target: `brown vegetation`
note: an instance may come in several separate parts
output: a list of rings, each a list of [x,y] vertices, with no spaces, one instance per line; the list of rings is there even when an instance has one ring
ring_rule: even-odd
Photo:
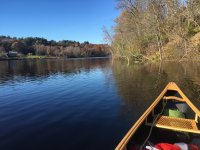
[[[114,29],[114,34],[111,39],[107,31],[105,31],[107,37],[111,42],[114,56],[119,58],[124,58],[128,60],[138,60],[142,61],[147,60],[153,61],[154,60],[172,60],[199,59],[200,51],[200,1],[198,0],[118,0],[118,8],[122,10],[121,14],[116,20],[116,25]]]

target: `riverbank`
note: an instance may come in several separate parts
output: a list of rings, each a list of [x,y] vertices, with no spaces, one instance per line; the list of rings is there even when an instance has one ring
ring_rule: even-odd
[[[0,58],[0,61],[14,60],[21,60],[34,59],[56,59],[61,57],[57,57],[45,56],[27,56],[25,57],[8,57]]]
[[[80,57],[74,58],[60,57],[46,56],[35,56],[37,55],[33,56],[21,57],[10,57],[0,58],[0,61],[4,61],[15,60],[29,60],[44,59],[100,59],[111,58],[111,56],[101,57]]]
[[[182,3],[174,5],[173,1],[169,0],[165,5],[164,3],[161,10],[160,1],[154,2],[154,1],[141,3],[137,3],[138,0],[134,3],[130,3],[123,1],[119,1],[116,6],[120,6],[122,12],[116,20],[116,24],[113,30],[109,31],[105,30],[105,37],[112,45],[112,54],[116,54],[117,56],[122,57],[128,61],[132,62],[132,59],[142,59],[142,61],[152,61],[175,60],[179,61],[192,60],[199,60],[200,56],[200,14],[198,13],[200,5],[200,1],[188,1],[188,3]]]

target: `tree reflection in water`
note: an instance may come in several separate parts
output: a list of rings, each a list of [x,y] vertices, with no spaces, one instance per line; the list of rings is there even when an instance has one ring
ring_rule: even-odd
[[[134,120],[137,120],[141,115],[150,105],[155,99],[163,89],[167,83],[172,81],[177,83],[187,96],[200,108],[199,102],[200,98],[200,63],[181,63],[169,62],[153,64],[131,64],[128,66],[124,63],[119,62],[115,62],[112,67],[113,72],[113,76],[115,79],[118,92],[121,96],[124,101],[124,106],[122,106],[122,110],[120,114],[123,116],[123,114],[127,114],[127,110],[128,111],[134,112]]]
[[[107,68],[110,64],[110,60],[107,58],[101,58],[97,59],[73,59],[69,60],[63,59],[55,59],[35,60],[31,60],[21,61],[17,60],[9,61],[4,61],[0,62],[0,84],[7,82],[5,81],[10,81],[12,80],[16,82],[19,77],[19,81],[28,78],[35,78],[33,79],[39,78],[37,79],[42,78],[44,79],[54,74],[58,74],[69,75],[79,74],[81,72],[89,72],[94,69],[99,68]]]

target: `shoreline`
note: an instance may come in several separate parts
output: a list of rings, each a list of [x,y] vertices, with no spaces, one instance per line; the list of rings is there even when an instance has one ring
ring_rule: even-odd
[[[19,60],[35,60],[50,59],[64,59],[68,60],[83,59],[103,59],[112,58],[110,56],[107,56],[103,57],[86,57],[74,58],[60,57],[22,57],[16,58],[18,57],[10,58],[0,58],[0,61],[4,61]]]
[[[112,59],[112,56],[108,56],[96,57],[79,57],[75,58],[59,57],[51,57],[41,56],[37,56],[35,57],[16,57],[10,58],[12,57],[8,58],[10,57],[6,58],[0,58],[0,61],[5,61],[20,60],[38,60],[53,59],[59,59],[74,60],[89,59]],[[128,63],[151,63],[166,62],[181,62],[179,63],[184,62],[200,62],[200,59],[192,59],[194,60],[188,59],[184,59],[180,61],[181,60],[175,59],[167,59],[169,60],[165,60],[159,61],[160,60],[150,61],[131,61]],[[123,60],[119,59],[115,59],[123,62],[127,62],[126,61],[122,59]]]

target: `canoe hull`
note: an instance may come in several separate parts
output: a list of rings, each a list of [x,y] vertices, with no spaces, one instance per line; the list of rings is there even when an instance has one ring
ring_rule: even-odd
[[[150,140],[157,143],[158,141],[174,143],[177,142],[184,142],[188,143],[191,139],[189,134],[193,133],[192,134],[192,136],[196,134],[200,134],[200,130],[198,130],[198,119],[200,116],[200,112],[186,96],[174,82],[170,82],[164,89],[157,98],[132,127],[121,141],[116,148],[116,150],[125,150],[129,147],[130,143],[134,143],[138,145],[143,145],[145,141],[146,141],[148,136],[152,139]],[[182,104],[186,104],[187,106],[183,107],[182,111],[186,111],[186,108],[188,107],[194,112],[195,116],[195,118],[191,119],[191,122],[196,125],[195,127],[190,130],[188,130],[187,126],[183,128],[179,128],[182,126],[174,126],[176,125],[171,123],[174,119],[175,118],[166,117],[160,118],[163,116],[160,116],[156,118],[156,116],[161,115],[165,109],[166,105],[169,107],[169,103],[173,103],[174,101],[175,106],[178,108],[176,105]],[[159,119],[165,119],[162,128],[159,124]],[[179,134],[182,132],[176,132],[178,131],[182,131],[188,133],[186,134]],[[183,123],[186,123],[186,120],[183,120]],[[164,135],[163,139],[160,135]],[[149,125],[148,127],[149,120],[151,124],[149,124],[150,126]],[[164,139],[168,136],[167,140]],[[153,126],[157,127],[155,128],[151,126]],[[165,106],[164,102],[166,102]],[[178,124],[176,120],[175,123],[177,123]],[[168,125],[164,124],[168,123]],[[168,137],[171,136],[172,138]],[[168,122],[171,121],[170,123]]]

